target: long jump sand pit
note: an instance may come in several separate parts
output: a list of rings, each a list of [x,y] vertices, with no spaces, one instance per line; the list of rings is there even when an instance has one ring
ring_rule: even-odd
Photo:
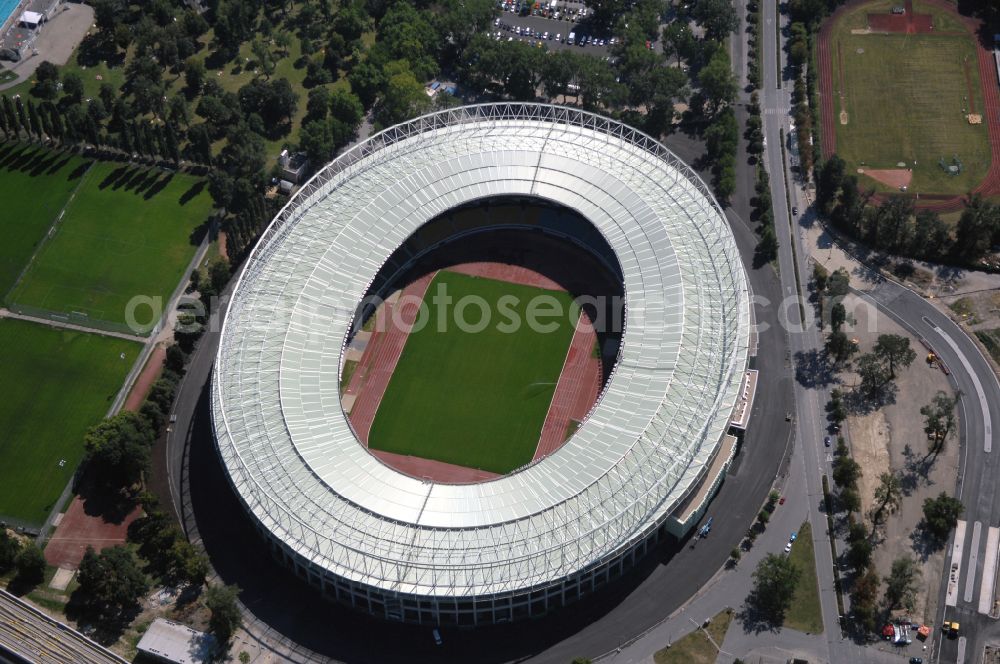
[[[909,187],[913,177],[912,169],[873,169],[859,168],[858,173],[864,175],[890,187],[896,188]]]

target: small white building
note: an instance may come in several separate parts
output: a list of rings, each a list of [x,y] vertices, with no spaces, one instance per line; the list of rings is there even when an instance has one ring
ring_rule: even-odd
[[[213,636],[176,622],[160,618],[155,620],[149,627],[137,645],[139,652],[156,661],[172,664],[196,664],[210,661],[215,645],[215,640]]]

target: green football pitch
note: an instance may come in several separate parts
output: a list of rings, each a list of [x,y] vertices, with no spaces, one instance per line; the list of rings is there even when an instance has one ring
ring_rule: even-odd
[[[6,517],[41,525],[83,456],[83,434],[104,416],[141,349],[139,344],[114,338],[57,329],[11,319],[0,319],[0,383],[3,387],[3,398],[0,402],[0,519]]]
[[[858,168],[893,169],[901,162],[914,171],[909,190],[916,193],[966,194],[984,179],[991,163],[991,148],[986,124],[970,125],[965,115],[971,110],[984,113],[975,43],[951,13],[915,1],[914,12],[931,14],[935,28],[931,34],[864,34],[868,12],[886,12],[899,2],[888,1],[861,5],[838,20],[830,41],[833,74],[836,150],[852,173]],[[957,175],[950,175],[938,164],[942,158],[948,166],[956,154],[964,169]],[[862,186],[884,190],[888,187],[862,177]],[[845,111],[847,124],[840,124]]]
[[[0,144],[0,230],[4,238],[0,245],[0,299],[11,289],[36,248],[79,183],[87,164],[78,157],[48,151],[38,147],[12,143]]]
[[[569,294],[443,271],[436,276],[427,290],[428,324],[411,331],[375,417],[369,437],[369,448],[419,457],[497,473],[508,473],[532,460],[573,332],[578,309]],[[491,322],[482,331],[462,330],[456,324],[455,307],[465,298],[481,298],[492,315]],[[534,330],[525,322],[533,299],[542,296],[564,314],[538,321],[553,324],[550,332]],[[460,317],[473,324],[480,320],[480,306],[468,306]],[[452,299],[451,306],[437,304],[433,296],[443,285]],[[509,311],[523,323],[518,326],[506,326]],[[447,320],[447,326],[440,332],[437,320]]]
[[[136,296],[159,298],[164,307],[197,249],[191,236],[207,219],[213,207],[204,180],[185,175],[98,161],[91,167],[51,239],[40,248],[27,272],[9,294],[7,300],[12,304],[66,314],[83,314],[90,319],[125,325],[128,303]],[[143,307],[135,313],[140,322],[149,322],[149,307]]]

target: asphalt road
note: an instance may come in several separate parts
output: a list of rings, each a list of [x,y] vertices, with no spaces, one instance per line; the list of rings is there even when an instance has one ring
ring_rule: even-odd
[[[986,641],[1000,637],[1000,628],[995,621],[978,613],[980,594],[995,592],[982,584],[988,526],[997,524],[1000,512],[997,502],[998,464],[989,451],[1000,444],[992,424],[1000,422],[1000,387],[991,367],[968,336],[951,320],[930,303],[904,287],[864,271],[859,276],[876,284],[866,298],[909,330],[928,341],[950,369],[952,385],[963,394],[959,408],[963,462],[958,491],[965,507],[966,530],[960,557],[961,566],[956,607],[946,607],[947,573],[942,581],[941,597],[942,619],[961,621],[964,638],[939,641],[938,662],[956,662],[960,644],[968,654],[966,661],[976,661]],[[811,269],[803,250],[802,229],[812,221],[810,211],[790,225],[785,195],[804,212],[808,199],[788,168],[780,149],[780,130],[789,131],[790,84],[775,67],[782,55],[771,37],[782,19],[774,3],[764,3],[765,29],[762,39],[764,86],[762,98],[766,152],[780,250],[779,262],[783,288],[788,295],[800,291],[794,277],[797,270],[802,288],[806,288]],[[822,474],[830,471],[822,449],[822,406],[828,398],[828,388],[812,388],[796,384],[796,403],[802,447],[806,456],[807,483],[814,488]],[[859,652],[856,645],[841,639],[835,621],[837,606],[831,589],[833,576],[829,547],[817,544],[817,562],[830,662],[855,662]],[[819,349],[823,340],[812,324],[791,335],[791,346],[794,353],[808,353]],[[813,507],[813,524],[826,521],[817,505]],[[973,547],[975,523],[981,524],[978,546]],[[793,186],[787,191],[782,173]],[[812,318],[812,307],[806,307],[807,320]],[[864,657],[875,657],[874,651],[868,649]]]

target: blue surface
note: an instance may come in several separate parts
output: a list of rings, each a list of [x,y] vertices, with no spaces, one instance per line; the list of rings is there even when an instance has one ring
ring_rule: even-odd
[[[2,26],[18,6],[21,0],[0,0],[0,26]]]

